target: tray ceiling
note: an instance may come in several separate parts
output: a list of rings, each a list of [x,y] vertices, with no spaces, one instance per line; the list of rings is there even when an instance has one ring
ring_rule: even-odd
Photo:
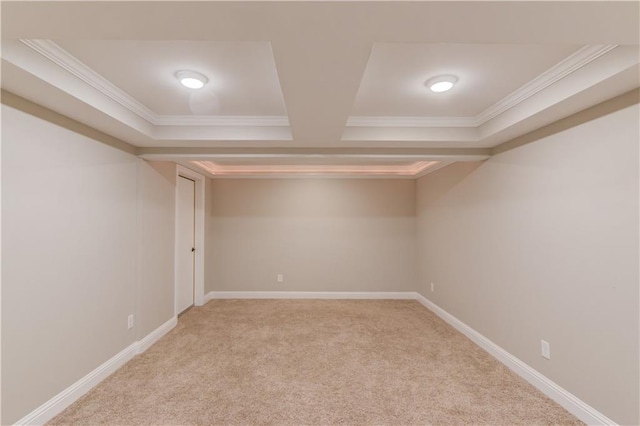
[[[440,43],[434,44],[410,43],[375,43],[373,48],[359,88],[351,116],[472,117],[480,113],[575,53],[582,46],[568,45],[490,44],[462,44]],[[425,83],[429,78],[445,74],[454,75],[459,78],[453,90],[445,93],[435,93],[425,89]]]
[[[170,41],[94,40],[54,40],[55,44],[79,61],[159,116],[203,115],[226,116],[286,116],[286,111],[270,44],[266,42],[228,42]],[[174,74],[180,70],[195,70],[205,75],[210,80],[202,90],[190,90],[179,85]],[[211,106],[193,110],[192,98],[200,98]]]
[[[190,161],[208,161],[220,168],[241,167],[294,170],[297,166],[318,169],[318,152],[327,169],[344,170],[349,164],[374,171],[383,162],[392,176],[400,168],[415,170],[415,163],[465,161],[488,158],[489,148],[638,87],[639,4],[632,2],[525,2],[52,2],[2,3],[2,89],[138,146],[142,158],[180,161],[195,167]],[[210,80],[203,90],[193,91],[180,86],[174,73],[184,69],[200,72]],[[435,94],[423,86],[426,79],[441,74],[454,74],[459,81],[450,92]],[[220,149],[240,153],[238,157],[219,157]],[[407,164],[389,164],[402,158]],[[346,164],[341,154],[350,151]]]

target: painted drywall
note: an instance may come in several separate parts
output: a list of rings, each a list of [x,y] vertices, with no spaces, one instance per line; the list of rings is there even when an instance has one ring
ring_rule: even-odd
[[[417,186],[418,253],[420,293],[604,414],[620,424],[638,424],[639,403],[638,240],[639,235],[638,104],[494,157],[482,163],[459,163],[421,178]],[[551,343],[551,360],[540,357],[541,338]]]
[[[139,211],[139,269],[140,273],[137,297],[137,336],[140,340],[156,329],[174,315],[174,265],[176,164],[171,162],[149,162],[138,159]]]
[[[206,291],[414,291],[416,283],[415,244],[415,180],[298,179],[232,179],[208,180],[206,196],[207,200],[206,223],[207,241],[205,283]],[[277,283],[277,274],[282,274],[285,282]]]
[[[159,276],[172,270],[163,263],[173,264],[173,247],[153,248],[155,244],[172,244],[173,226],[154,235],[154,225],[164,226],[171,221],[174,209],[168,166],[145,164],[132,155],[4,105],[2,109],[2,401],[2,424],[14,423],[65,389],[138,339],[143,334],[172,317],[173,291],[167,292],[170,278]],[[126,328],[128,314],[137,314],[143,327]],[[147,217],[138,217],[139,210]]]

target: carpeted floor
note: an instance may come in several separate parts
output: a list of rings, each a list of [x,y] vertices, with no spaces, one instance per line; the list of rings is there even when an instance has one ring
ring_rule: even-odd
[[[523,380],[415,301],[327,300],[215,300],[202,307],[192,309],[179,319],[179,325],[145,353],[135,358],[51,421],[51,425],[164,425],[265,424],[290,425],[375,424],[400,425],[429,424],[450,425],[583,424],[574,417]]]

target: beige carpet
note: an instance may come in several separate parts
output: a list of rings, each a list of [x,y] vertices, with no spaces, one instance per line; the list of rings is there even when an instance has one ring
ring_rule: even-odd
[[[53,425],[111,425],[264,424],[285,425],[377,424],[398,425],[429,424],[452,425],[581,424],[576,418],[521,379],[415,301],[257,300],[217,300],[187,312],[174,330],[143,354],[134,359],[49,423]]]

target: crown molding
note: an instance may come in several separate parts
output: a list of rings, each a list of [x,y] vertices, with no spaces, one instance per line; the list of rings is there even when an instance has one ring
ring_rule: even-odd
[[[152,124],[156,121],[157,115],[152,111],[97,73],[52,41],[41,39],[20,39],[19,41],[36,52],[54,63],[76,77],[140,117]]]
[[[485,123],[509,109],[540,92],[554,83],[602,56],[617,47],[617,45],[586,45],[570,55],[535,78],[496,103],[489,107],[473,118],[477,127]]]
[[[455,161],[449,160],[451,161],[438,161],[432,163],[420,170],[417,170],[413,177],[416,179],[436,171],[449,165],[454,163]]]
[[[284,176],[324,175],[357,176],[377,176],[414,177],[423,175],[443,166],[441,161],[420,161],[404,165],[389,164],[385,165],[364,165],[360,164],[344,165],[325,164],[321,165],[306,164],[298,165],[266,164],[243,165],[221,164],[210,161],[192,161],[188,163],[216,177],[233,176],[269,176],[273,175]]]
[[[82,81],[154,126],[191,126],[214,127],[289,127],[288,116],[183,116],[179,115],[171,116],[158,115],[147,107],[106,79],[75,57],[51,40],[39,39],[18,39],[21,43],[52,62]]]
[[[331,149],[277,148],[260,149],[252,148],[199,148],[177,147],[145,147],[137,149],[137,156],[149,160],[168,161],[191,160],[198,160],[202,161],[262,159],[293,160],[299,161],[312,160],[316,161],[324,159],[328,162],[337,159],[351,161],[381,161],[406,162],[429,161],[477,161],[489,158],[491,154],[491,148],[430,148],[408,149],[371,148],[363,149],[335,148]]]
[[[404,117],[382,116],[377,117],[353,116],[348,118],[347,127],[374,127],[403,128],[410,127],[419,128],[423,127],[476,128],[535,95],[566,76],[583,67],[617,47],[619,45],[586,45],[581,48],[533,79],[477,115],[472,117]]]
[[[470,127],[477,127],[473,117],[416,117],[406,116],[402,117],[386,116],[352,116],[348,118],[346,126],[349,127],[389,127],[393,128],[408,127],[422,128],[427,127],[431,128],[436,127],[446,127],[444,128],[457,127],[467,128]]]
[[[289,121],[287,116],[183,116],[159,116],[156,120],[154,124],[158,126],[212,126],[216,127],[220,126],[239,127],[289,127]]]

